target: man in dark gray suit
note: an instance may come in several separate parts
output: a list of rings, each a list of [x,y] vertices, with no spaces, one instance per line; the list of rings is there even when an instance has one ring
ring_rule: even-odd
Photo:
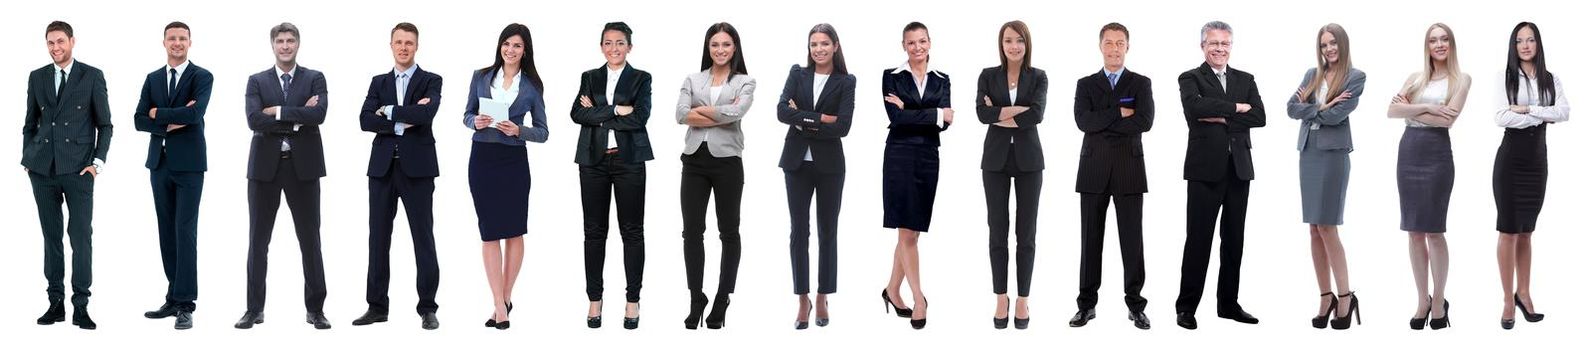
[[[98,328],[87,312],[92,276],[92,221],[94,181],[108,154],[112,129],[105,78],[100,70],[72,59],[75,42],[72,28],[68,23],[56,21],[47,25],[45,38],[53,63],[33,71],[29,76],[26,113],[23,130],[23,154],[21,163],[28,174],[37,206],[45,247],[45,274],[50,308],[36,322],[43,326],[65,321],[63,278],[65,273],[61,204],[65,203],[69,213],[66,233],[72,248],[73,324],[83,329]]]

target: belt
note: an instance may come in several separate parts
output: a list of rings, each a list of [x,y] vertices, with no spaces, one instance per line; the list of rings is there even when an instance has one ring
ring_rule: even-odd
[[[280,154],[280,159],[291,159],[292,157],[292,152],[290,151],[282,151]]]

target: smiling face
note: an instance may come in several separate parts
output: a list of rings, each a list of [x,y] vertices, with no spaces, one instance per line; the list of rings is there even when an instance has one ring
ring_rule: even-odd
[[[1022,35],[1012,28],[1008,27],[1002,30],[1001,39],[1001,46],[1004,57],[1010,66],[1021,66],[1026,52],[1026,39]]]
[[[396,30],[392,32],[390,44],[395,63],[398,67],[411,67],[414,63],[414,56],[418,49],[417,37],[417,33],[411,32],[404,30]]]
[[[1515,35],[1514,42],[1518,57],[1521,62],[1530,62],[1534,61],[1538,52],[1538,43],[1535,32],[1530,26],[1523,26]]]
[[[525,51],[524,40],[517,34],[506,39],[500,44],[499,53],[505,66],[510,66],[519,67],[521,59]]]
[[[1103,57],[1105,69],[1112,71],[1118,71],[1124,66],[1125,56],[1129,49],[1129,45],[1126,33],[1115,30],[1108,30],[1103,33],[1100,43],[1100,49]]]
[[[826,67],[831,66],[834,52],[839,48],[828,35],[824,33],[812,33],[809,37],[809,55],[815,65]]]
[[[709,53],[715,67],[727,67],[734,56],[737,49],[732,37],[726,32],[720,32],[713,35],[709,40]]]
[[[1213,29],[1205,31],[1205,38],[1201,44],[1206,62],[1213,68],[1220,69],[1224,69],[1228,63],[1231,47],[1232,49],[1232,35],[1230,31],[1226,30]]]
[[[47,48],[53,62],[58,65],[62,65],[66,64],[71,60],[73,47],[75,46],[75,39],[67,36],[64,31],[51,31],[46,33]]]
[[[191,43],[190,38],[190,30],[182,28],[171,28],[165,30],[163,42],[169,59],[178,62],[185,61],[187,58],[188,49]]]
[[[1318,43],[1319,54],[1323,57],[1329,65],[1336,65],[1340,58],[1340,51],[1338,41],[1334,34],[1328,31],[1321,34]]]
[[[927,30],[923,29],[907,31],[903,35],[902,47],[908,57],[908,61],[912,63],[925,63],[928,58],[931,45]]]
[[[1426,40],[1427,50],[1429,53],[1429,58],[1434,62],[1445,62],[1449,57],[1452,44],[1452,36],[1448,31],[1440,27],[1433,27],[1428,33]]]
[[[296,57],[299,47],[299,42],[297,37],[290,32],[282,32],[276,34],[273,39],[273,51],[279,65],[286,65],[290,66],[296,64]]]
[[[616,30],[607,30],[602,35],[600,46],[609,67],[622,67],[627,60],[627,56],[631,49],[631,45],[623,32]]]

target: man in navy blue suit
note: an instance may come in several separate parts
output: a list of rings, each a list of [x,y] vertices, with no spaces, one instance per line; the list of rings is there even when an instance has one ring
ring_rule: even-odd
[[[368,167],[370,212],[370,248],[366,298],[369,308],[364,315],[353,321],[355,327],[386,321],[389,309],[390,255],[394,220],[400,199],[405,208],[416,257],[417,285],[419,300],[417,307],[423,330],[438,329],[436,296],[439,280],[439,270],[433,234],[432,198],[435,187],[434,180],[439,174],[431,125],[440,105],[442,78],[438,75],[421,69],[415,64],[414,56],[418,49],[418,28],[406,22],[395,25],[390,34],[390,42],[395,64],[391,71],[373,77],[360,116],[361,129],[375,134]]]
[[[175,328],[180,330],[192,328],[192,314],[197,296],[196,269],[196,240],[200,202],[207,162],[206,144],[204,134],[204,117],[212,89],[213,77],[209,71],[190,62],[187,57],[191,39],[189,26],[182,22],[172,22],[165,27],[163,43],[167,54],[167,64],[146,77],[134,116],[135,129],[150,134],[146,166],[150,171],[150,179],[158,225],[158,233],[164,272],[169,284],[164,302],[157,310],[144,313],[145,317],[153,319],[176,317]]]

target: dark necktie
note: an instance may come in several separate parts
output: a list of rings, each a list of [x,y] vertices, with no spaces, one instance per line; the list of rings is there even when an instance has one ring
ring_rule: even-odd
[[[174,68],[169,68],[169,72],[170,76],[168,79],[168,98],[176,99],[175,98],[177,87],[178,71]]]
[[[57,95],[58,97],[64,93],[64,88],[66,87],[67,77],[67,72],[64,70],[60,70],[60,82],[57,88]]]

